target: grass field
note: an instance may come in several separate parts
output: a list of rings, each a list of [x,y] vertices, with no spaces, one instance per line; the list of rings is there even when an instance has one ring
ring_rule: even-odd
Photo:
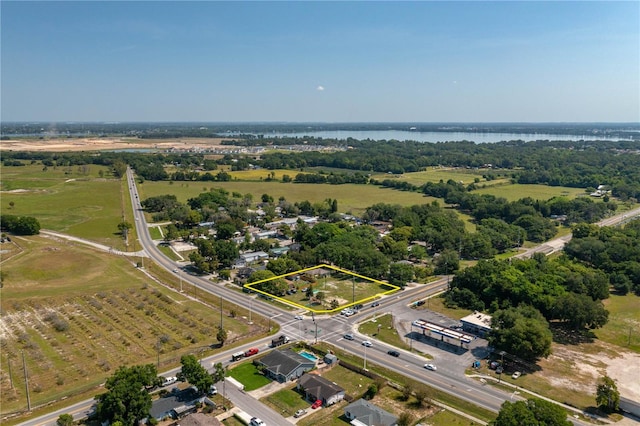
[[[271,380],[263,375],[256,367],[253,363],[252,364],[252,359],[235,366],[229,370],[229,376],[234,378],[244,385],[245,391],[251,391],[271,383]]]
[[[640,297],[633,294],[629,294],[625,296],[613,295],[603,301],[605,307],[610,313],[608,323],[601,328],[594,331],[598,339],[627,349],[635,352],[640,353]]]
[[[168,182],[155,182],[147,181],[138,186],[142,200],[149,197],[167,194],[174,194],[182,202],[212,188],[223,188],[230,192],[238,192],[242,194],[252,193],[254,200],[259,200],[263,193],[269,194],[276,200],[282,197],[291,202],[297,202],[307,200],[311,202],[323,202],[326,198],[338,199],[338,211],[359,214],[363,213],[366,208],[376,203],[400,204],[406,206],[431,203],[436,198],[426,197],[418,193],[392,190],[371,185],[357,185],[351,184],[339,185],[317,184],[298,184],[294,183],[237,181],[212,183],[208,182],[176,182],[172,184]]]
[[[27,407],[23,375],[14,373],[22,367],[21,355],[24,351],[29,377],[32,405],[36,406],[48,401],[83,392],[94,394],[98,386],[121,365],[157,363],[159,354],[160,371],[179,365],[179,356],[188,353],[208,355],[217,344],[214,335],[219,322],[219,306],[212,305],[217,298],[186,291],[182,294],[157,284],[132,264],[133,259],[111,255],[71,243],[38,236],[27,238],[15,237],[14,241],[21,247],[21,251],[2,264],[5,280],[2,290],[0,327],[3,335],[0,362],[0,392],[3,414]],[[244,309],[226,303],[224,325],[229,335],[228,345],[238,344],[266,333],[266,320],[254,315],[254,325],[248,326]],[[159,278],[176,289],[179,285],[176,278],[167,273]],[[9,362],[13,373],[13,388],[9,379]],[[206,305],[193,299],[205,300]]]
[[[117,226],[123,219],[133,222],[131,207],[128,196],[128,188],[120,180],[99,178],[97,174],[101,170],[105,176],[110,176],[108,169],[100,166],[87,166],[88,171],[84,172],[82,168],[49,168],[44,172],[42,165],[30,165],[22,167],[3,167],[1,186],[3,191],[0,209],[1,214],[26,215],[36,217],[43,228],[67,233],[78,237],[90,239],[123,251],[133,250],[133,247],[126,247]],[[135,240],[135,232],[131,237]]]
[[[372,178],[379,180],[391,179],[409,183],[418,186],[428,182],[435,182],[452,180],[456,182],[461,182],[465,185],[474,183],[475,179],[479,180],[480,184],[493,185],[503,182],[503,180],[487,181],[482,176],[483,170],[470,170],[454,168],[431,168],[425,171],[407,173],[400,175],[393,175],[381,173],[372,175]]]
[[[574,188],[554,186],[527,184],[514,184],[508,183],[506,184],[489,186],[475,190],[473,193],[478,194],[488,194],[505,198],[510,201],[515,201],[522,198],[529,197],[534,199],[545,200],[555,197],[565,197],[572,199],[578,196],[586,194],[584,188]]]

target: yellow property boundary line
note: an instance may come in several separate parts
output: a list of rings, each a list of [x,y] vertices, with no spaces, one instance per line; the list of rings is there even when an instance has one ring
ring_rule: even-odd
[[[341,309],[347,308],[355,305],[373,300],[380,296],[389,294],[394,292],[400,290],[400,287],[346,270],[337,267],[332,265],[324,264],[320,264],[315,266],[307,268],[281,275],[242,285],[245,288],[269,296],[282,303],[316,313],[334,313]],[[318,268],[328,268],[342,273],[360,278],[369,281],[392,288],[390,290],[350,303],[351,304],[342,305],[334,309],[314,309],[258,289],[254,288],[255,285],[277,279],[299,274]]]

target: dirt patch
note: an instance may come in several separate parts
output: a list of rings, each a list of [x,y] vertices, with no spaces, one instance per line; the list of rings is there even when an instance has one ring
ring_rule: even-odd
[[[605,374],[614,379],[622,396],[634,400],[640,400],[640,354],[626,351],[601,341],[597,341],[593,343],[572,346],[564,345],[554,345],[552,355],[540,362],[541,372],[537,373],[548,380],[554,386],[581,391],[590,394],[594,394],[598,379]]]

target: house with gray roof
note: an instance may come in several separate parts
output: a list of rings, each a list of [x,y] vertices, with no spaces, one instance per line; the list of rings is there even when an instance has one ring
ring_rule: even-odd
[[[283,383],[287,381],[293,380],[303,375],[303,373],[312,369],[315,367],[315,361],[310,360],[289,349],[283,350],[275,350],[270,352],[255,362],[264,367],[264,371],[265,375],[279,382]]]
[[[397,417],[390,413],[363,399],[359,399],[344,408],[345,416],[353,426],[397,426]]]
[[[305,394],[307,400],[311,401],[322,400],[324,406],[332,405],[344,399],[345,394],[345,390],[336,384],[316,374],[304,374],[298,380],[297,388]]]
[[[164,397],[152,402],[152,405],[150,411],[150,417],[160,421],[166,418],[172,418],[177,419],[196,410],[195,406],[197,402],[201,401],[205,398],[199,394],[191,387],[184,390],[171,392]]]

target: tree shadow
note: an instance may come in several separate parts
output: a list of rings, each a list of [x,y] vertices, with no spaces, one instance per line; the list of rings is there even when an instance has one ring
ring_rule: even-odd
[[[578,331],[574,330],[570,330],[560,325],[555,324],[551,324],[550,327],[553,337],[553,341],[560,344],[571,345],[576,345],[584,343],[593,343],[596,337],[594,333],[590,330]]]

